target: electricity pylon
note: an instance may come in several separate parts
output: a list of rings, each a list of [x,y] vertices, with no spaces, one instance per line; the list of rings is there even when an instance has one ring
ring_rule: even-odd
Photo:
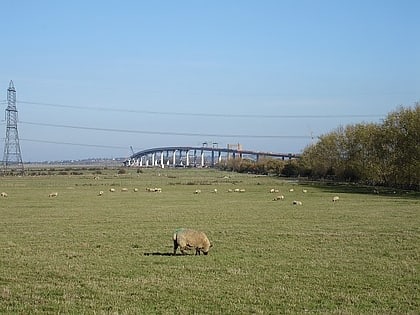
[[[18,175],[23,175],[24,169],[19,142],[18,129],[17,130],[18,112],[16,106],[16,91],[12,81],[10,81],[9,87],[7,91],[7,99],[8,105],[5,111],[6,125],[6,135],[5,140],[3,160],[2,170],[3,174],[10,173]]]

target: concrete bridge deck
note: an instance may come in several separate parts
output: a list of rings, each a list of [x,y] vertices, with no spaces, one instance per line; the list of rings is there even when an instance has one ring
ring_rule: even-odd
[[[160,147],[148,149],[134,153],[123,163],[127,166],[150,167],[175,167],[179,166],[192,167],[204,167],[208,166],[212,167],[224,160],[239,158],[241,159],[246,158],[257,161],[262,158],[272,158],[286,160],[301,158],[299,154],[289,153],[280,153],[266,152],[247,150],[242,150],[229,148],[209,147],[205,146],[201,147],[187,146],[171,146],[169,147]]]

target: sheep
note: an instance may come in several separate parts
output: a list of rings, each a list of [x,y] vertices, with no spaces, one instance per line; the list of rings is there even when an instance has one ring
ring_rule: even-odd
[[[55,193],[51,193],[50,192],[49,197],[57,197],[58,196],[58,192],[53,192]]]
[[[213,193],[217,193],[219,191],[215,188],[213,191]]]
[[[1,197],[3,197],[7,198],[8,196],[9,195],[5,192],[1,192]]]
[[[101,196],[105,193],[103,191],[99,191],[98,196]]]
[[[293,205],[302,205],[304,204],[300,201],[298,201],[294,200],[293,203]]]
[[[182,255],[185,255],[187,253],[184,251],[195,248],[195,255],[200,255],[200,252],[203,252],[204,256],[208,254],[209,250],[212,246],[208,238],[204,232],[189,229],[180,228],[175,230],[173,237],[174,250],[173,255],[176,255],[176,251],[179,246]]]
[[[162,189],[160,188],[155,188],[157,187],[153,188],[146,188],[146,191],[149,192],[162,192]]]
[[[134,192],[138,192],[138,188],[134,188],[133,190]]]
[[[115,188],[110,188],[109,191],[111,192],[115,192]]]
[[[332,202],[338,202],[340,198],[338,197],[340,196],[335,196],[332,198]]]
[[[121,188],[121,192],[128,192],[128,188]]]
[[[305,189],[302,190],[303,193],[307,193],[308,191]]]
[[[245,192],[247,190],[243,189],[240,189],[239,192]]]
[[[194,192],[194,194],[200,194],[201,192],[201,190],[200,189],[196,189]]]
[[[290,190],[289,188],[289,192],[294,192],[294,189],[292,187]]]
[[[285,197],[282,195],[278,195],[280,196],[276,196],[273,200],[273,201],[284,200]]]
[[[229,194],[230,193],[234,191],[232,189],[228,189]]]

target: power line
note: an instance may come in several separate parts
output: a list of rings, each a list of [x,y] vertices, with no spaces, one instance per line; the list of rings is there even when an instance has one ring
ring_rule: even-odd
[[[78,146],[89,147],[103,148],[112,149],[127,149],[127,147],[119,146],[101,145],[93,144],[89,144],[71,143],[67,142],[49,141],[45,140],[27,139],[19,139],[22,141],[34,142],[41,143],[53,144],[64,145]]]
[[[232,138],[258,138],[277,139],[281,138],[304,139],[310,139],[312,136],[296,135],[261,135],[239,134],[216,134],[198,133],[176,132],[151,131],[137,130],[120,129],[110,128],[105,128],[91,127],[70,125],[54,124],[44,123],[30,122],[20,121],[21,124],[41,126],[49,127],[64,128],[84,130],[102,131],[109,132],[140,134],[158,135],[175,136],[207,137]]]
[[[266,119],[316,119],[359,118],[374,118],[383,117],[386,115],[376,114],[366,114],[362,115],[358,114],[350,114],[334,115],[330,114],[320,115],[289,115],[267,114],[237,114],[215,113],[198,113],[176,112],[172,112],[150,111],[146,110],[124,109],[120,109],[96,106],[94,107],[87,107],[79,106],[48,103],[24,101],[18,101],[18,103],[52,107],[82,110],[104,111],[113,112],[119,112],[134,113],[152,115],[182,116],[199,117],[235,118],[240,118],[253,119],[257,118]]]

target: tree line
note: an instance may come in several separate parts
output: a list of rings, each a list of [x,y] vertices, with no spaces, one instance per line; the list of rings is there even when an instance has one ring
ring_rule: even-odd
[[[400,107],[386,116],[381,123],[362,123],[338,127],[334,130],[319,137],[317,142],[306,147],[302,153],[302,157],[298,160],[283,161],[271,159],[265,159],[258,161],[242,160],[238,159],[230,160],[219,166],[221,169],[259,174],[272,174],[284,176],[302,176],[314,179],[328,179],[340,181],[348,181],[371,185],[420,190],[420,102],[411,107]]]

